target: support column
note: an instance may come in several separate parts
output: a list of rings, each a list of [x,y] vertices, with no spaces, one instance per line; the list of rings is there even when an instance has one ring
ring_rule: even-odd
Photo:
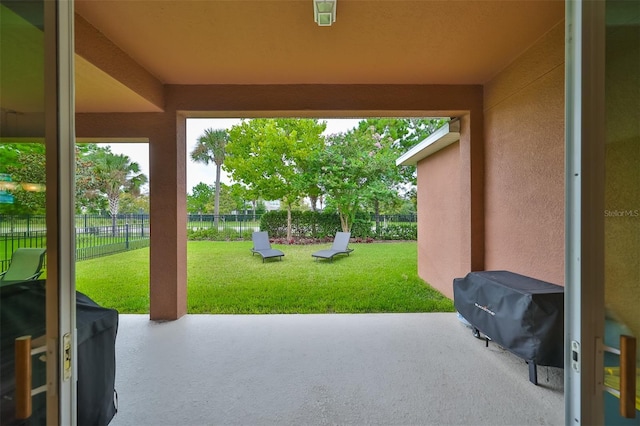
[[[461,234],[461,254],[462,270],[475,271],[483,270],[485,266],[484,257],[485,230],[484,213],[484,147],[483,120],[482,108],[478,108],[460,118],[460,159],[461,181],[461,223],[463,227]]]
[[[186,118],[179,114],[164,114],[163,124],[155,129],[150,141],[150,199],[151,233],[150,260],[150,320],[176,320],[187,313],[186,232],[187,225],[186,216]]]
[[[150,225],[151,229],[150,248],[150,319],[155,320],[175,320],[187,313],[186,283],[187,279],[186,268],[186,118],[173,112],[166,113],[108,113],[76,114],[76,133],[78,138],[89,138],[106,142],[113,139],[140,138],[148,138],[150,162]]]

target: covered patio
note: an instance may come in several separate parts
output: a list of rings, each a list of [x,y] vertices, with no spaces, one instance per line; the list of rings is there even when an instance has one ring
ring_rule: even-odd
[[[419,276],[450,297],[451,278],[477,269],[508,268],[562,285],[563,121],[564,3],[559,1],[521,2],[487,1],[439,2],[339,1],[334,25],[320,28],[313,20],[312,0],[228,2],[222,1],[160,2],[151,14],[145,2],[107,1],[74,1],[76,106],[75,127],[78,142],[148,142],[150,155],[150,319],[173,320],[186,314],[186,191],[186,119],[208,117],[447,117],[460,120],[460,140],[452,160],[450,185],[456,186],[444,203],[432,203],[445,206],[450,221],[431,220],[426,197],[419,196],[418,206],[421,237],[435,226],[450,236],[443,245],[437,232],[428,240],[445,248],[437,260],[424,255],[430,248],[419,242]],[[486,187],[513,177],[494,176],[493,151],[497,145],[507,162],[518,161],[531,146],[545,155],[534,158],[532,168],[548,163],[553,186],[541,181],[538,190],[554,189],[544,220],[532,220],[531,235],[551,222],[557,231],[549,240],[513,257],[504,262],[495,247],[506,246],[510,238],[490,227],[516,215],[503,209],[494,214],[491,195],[502,188]],[[541,265],[550,265],[543,271],[531,270],[529,259],[543,257]],[[530,198],[517,195],[507,203],[518,208]],[[538,128],[541,121],[548,123],[542,139]],[[455,202],[456,215],[448,214],[449,203]],[[536,110],[522,110],[522,105],[536,105]]]
[[[441,168],[418,165],[419,188],[430,188],[443,180],[442,191],[419,197],[418,275],[450,297],[452,278],[477,269],[506,268],[563,285],[563,137],[564,1],[338,1],[335,24],[319,28],[312,20],[312,1],[243,1],[163,2],[150,10],[143,2],[76,1],[76,134],[79,141],[147,141],[150,149],[151,248],[150,253],[150,316],[123,316],[117,343],[118,358],[117,387],[122,405],[113,425],[201,424],[564,424],[563,371],[541,367],[538,387],[529,383],[527,364],[492,344],[488,349],[452,315],[204,316],[187,315],[186,232],[186,119],[208,117],[447,117],[459,119],[460,138]],[[547,192],[544,215],[530,209],[531,193],[508,193],[501,187],[515,181],[499,161],[518,163],[525,157],[526,170],[548,165],[532,192]],[[528,234],[552,226],[543,241],[521,250],[511,250],[513,230],[518,231],[522,207],[530,223]]]
[[[563,369],[539,367],[539,386],[529,383],[527,363],[492,343],[488,347],[451,313],[436,314],[283,315],[187,315],[176,321],[152,323],[147,315],[121,315],[117,343],[117,370],[116,387],[119,397],[119,412],[110,424],[114,426],[173,425],[315,425],[338,424],[407,425],[564,425]]]
[[[600,381],[605,299],[638,334],[638,314],[637,90],[638,24],[637,2],[340,0],[334,25],[320,28],[312,20],[312,0],[198,1],[81,1],[43,2],[46,31],[42,32],[43,13],[24,13],[22,6],[38,2],[2,1],[2,15],[20,29],[3,38],[3,54],[37,53],[17,61],[2,61],[18,83],[3,84],[1,133],[4,139],[44,137],[47,147],[48,274],[47,335],[50,350],[61,349],[61,336],[73,342],[75,321],[71,300],[74,278],[70,224],[73,189],[71,170],[74,142],[145,142],[149,143],[151,236],[148,316],[122,317],[118,346],[118,387],[122,406],[114,424],[323,423],[562,424],[562,399],[562,386],[547,388],[542,370],[539,387],[527,381],[525,363],[470,336],[453,315],[197,317],[187,315],[186,156],[186,119],[208,117],[446,117],[459,120],[459,140],[415,162],[418,169],[418,273],[425,281],[451,297],[451,278],[482,270],[508,270],[566,286],[570,294],[565,326],[566,423],[601,423],[603,411]],[[48,415],[66,425],[74,416],[74,380],[49,382]],[[49,367],[52,377],[63,369],[73,378],[73,361]],[[605,5],[626,6],[607,20]]]

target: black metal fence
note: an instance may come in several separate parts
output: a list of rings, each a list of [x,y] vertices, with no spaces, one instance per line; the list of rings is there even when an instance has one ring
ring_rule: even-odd
[[[109,215],[76,215],[75,220],[76,248],[76,260],[83,260],[149,246],[150,219],[148,214],[124,214],[117,216],[115,222]],[[46,220],[44,215],[0,215],[0,272],[7,269],[13,252],[19,247],[46,247]],[[222,232],[234,231],[241,235],[245,233],[260,230],[260,214],[227,214],[218,216],[218,230]],[[215,216],[211,214],[188,214],[187,219],[187,229],[195,231],[215,228]],[[416,215],[380,215],[379,220],[381,225],[417,222]],[[376,218],[372,214],[371,221],[375,224]]]
[[[218,215],[218,227],[220,231],[232,229],[241,232],[248,229],[253,230],[259,230],[261,214],[226,214],[224,215]],[[216,216],[212,214],[189,214],[187,217],[187,228],[192,230],[201,229],[208,229],[215,226],[215,220]],[[390,223],[417,223],[417,214],[396,214],[394,215],[379,215],[378,219],[382,227]],[[376,224],[376,218],[374,214],[370,214],[372,223]]]
[[[235,231],[238,235],[242,235],[245,231],[259,231],[261,214],[227,214],[225,215],[218,215],[218,231],[222,232]],[[187,229],[193,231],[215,228],[215,222],[216,216],[212,214],[187,214]]]
[[[121,224],[117,222],[115,226],[113,224],[101,225],[94,224],[90,226],[76,227],[76,260],[78,261],[145,247],[149,247],[149,221],[147,217],[146,221],[142,220]]]
[[[76,260],[83,260],[149,246],[149,215],[119,215],[114,222],[110,216],[86,215],[78,215],[75,219],[76,251]],[[46,247],[46,225],[45,216],[26,215],[22,216],[8,215],[0,215],[0,270],[3,271],[7,269],[13,253],[16,249],[24,247]]]

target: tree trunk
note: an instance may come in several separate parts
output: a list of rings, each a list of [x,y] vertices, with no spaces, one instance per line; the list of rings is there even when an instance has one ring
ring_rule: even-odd
[[[219,209],[220,187],[220,179],[221,165],[216,164],[216,177],[215,188],[214,211],[214,226],[217,232],[219,221]]]
[[[311,205],[311,210],[315,212],[317,212],[317,206],[318,196],[309,196],[310,201]]]
[[[379,236],[380,228],[380,220],[379,205],[379,201],[376,199],[374,202],[375,224],[376,222],[376,234],[378,234]]]
[[[112,235],[115,236],[117,235],[117,214],[112,214]]]
[[[291,204],[287,204],[287,241],[290,242],[292,237],[292,222],[291,211],[292,209]]]
[[[113,195],[107,197],[109,202],[109,211],[111,215],[112,219],[112,234],[113,236],[117,235],[117,216],[119,208],[119,193],[117,196]]]
[[[341,223],[342,231],[345,232],[349,232],[349,226],[348,215],[342,214],[344,213],[339,213],[339,215]]]

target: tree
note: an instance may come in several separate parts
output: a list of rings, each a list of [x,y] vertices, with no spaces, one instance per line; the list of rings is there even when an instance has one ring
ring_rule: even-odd
[[[358,122],[358,129],[365,130],[373,126],[376,132],[381,135],[390,137],[396,144],[400,150],[405,151],[425,139],[449,120],[445,118],[369,118]]]
[[[284,128],[287,133],[295,132],[301,140],[297,149],[305,149],[307,146],[311,151],[300,153],[294,153],[296,160],[296,166],[297,172],[300,176],[304,186],[304,196],[308,197],[311,203],[311,209],[317,212],[317,203],[322,194],[321,188],[318,183],[318,177],[321,172],[316,156],[321,150],[323,139],[320,135],[326,128],[326,122],[320,123],[316,120],[290,119],[288,120],[280,120],[280,125]]]
[[[111,153],[109,149],[96,151],[92,156],[92,160],[95,164],[93,172],[97,189],[101,193],[107,198],[109,205],[109,211],[112,217],[112,222],[113,234],[117,232],[116,223],[117,216],[119,209],[119,202],[121,193],[130,193],[136,196],[140,194],[140,187],[149,181],[146,176],[140,172],[140,168],[138,163],[134,162],[126,155]]]
[[[358,123],[358,130],[364,131],[372,127],[380,136],[389,138],[393,141],[392,148],[398,157],[433,133],[449,120],[445,118],[369,118]],[[404,166],[400,169],[402,181],[410,184],[415,185],[416,181],[416,166]]]
[[[14,197],[14,204],[2,207],[0,211],[13,214],[43,214],[45,207],[45,197],[43,193],[33,190],[39,188],[44,188],[46,170],[45,165],[46,161],[44,144],[35,143],[16,143],[0,145],[0,173],[8,173],[17,184],[12,193]],[[76,147],[76,187],[75,199],[77,211],[85,210],[99,210],[105,207],[104,199],[98,195],[93,169],[94,164],[88,157],[105,148],[100,148],[95,144],[81,144]]]
[[[398,170],[390,167],[395,159],[391,139],[383,137],[376,132],[374,127],[363,129],[355,129],[346,133],[335,134],[328,137],[326,148],[317,158],[321,165],[320,185],[330,198],[330,202],[334,205],[339,215],[343,232],[349,232],[354,221],[357,212],[367,199],[380,200],[394,190],[393,183],[399,179],[395,175]]]
[[[44,157],[45,155],[45,146],[43,143],[27,142],[22,143],[4,143],[0,144],[0,173],[9,173],[8,168],[12,166],[17,167],[21,166],[20,156],[27,154],[38,154]]]
[[[236,208],[238,211],[247,210],[247,202],[251,205],[253,220],[256,220],[256,214],[263,214],[266,210],[264,203],[260,198],[258,192],[255,188],[251,189],[239,183],[234,183],[231,187],[231,195],[236,203]]]
[[[232,127],[229,132],[230,140],[227,146],[227,159],[224,169],[230,172],[233,180],[242,184],[258,198],[270,200],[280,200],[287,208],[287,238],[291,239],[291,211],[296,202],[308,194],[311,183],[311,176],[304,171],[310,160],[310,153],[321,150],[323,146],[322,133],[326,127],[326,123],[313,119],[252,119]],[[313,179],[317,184],[317,175]]]
[[[108,204],[107,200],[101,194],[98,187],[98,181],[95,175],[94,170],[95,164],[92,158],[98,155],[99,152],[109,152],[109,148],[99,146],[95,144],[79,144],[75,146],[76,160],[75,185],[75,200],[76,212],[91,213],[96,213],[107,210]]]
[[[374,212],[376,220],[376,229],[379,229],[380,213],[382,208],[396,207],[401,204],[401,199],[416,189],[416,166],[405,166],[398,168],[395,164],[395,159],[426,138],[446,123],[449,119],[437,118],[369,118],[358,123],[358,130],[363,132],[371,129],[385,139],[389,139],[393,142],[385,148],[387,149],[378,153],[384,152],[388,157],[389,170],[382,174],[380,181],[376,184],[372,184],[367,199],[369,206]]]
[[[229,188],[229,193],[235,204],[235,210],[239,212],[246,212],[247,208],[247,204],[253,201],[253,196],[251,192],[247,188],[242,185],[238,183],[233,183]],[[255,208],[254,211],[254,220],[255,218]]]
[[[45,197],[46,172],[45,167],[45,157],[44,152],[28,150],[25,152],[18,152],[16,158],[16,163],[7,165],[6,170],[11,177],[13,184],[13,189],[10,191],[14,198],[13,204],[3,205],[3,211],[12,214],[44,214],[46,202]]]
[[[222,129],[216,130],[209,128],[204,131],[204,134],[199,137],[196,146],[191,154],[192,159],[197,162],[200,162],[206,165],[213,162],[216,166],[215,194],[214,207],[214,225],[216,229],[218,228],[219,216],[220,185],[221,173],[221,167],[225,159],[225,149],[229,139],[229,135],[227,131]]]
[[[213,212],[214,206],[215,188],[212,186],[201,182],[192,188],[192,194],[187,194],[187,211],[190,213],[208,213]]]
[[[233,197],[230,186],[221,183],[219,202],[219,208],[220,214],[230,214],[234,211],[242,209],[242,206],[239,207],[235,198]]]
[[[141,194],[138,196],[133,195],[135,194],[125,192],[121,194],[119,204],[119,213],[130,214],[134,214],[149,213],[149,196],[146,194]]]
[[[8,175],[11,181],[1,187],[0,191],[11,197],[13,202],[0,204],[0,213],[11,214],[45,214],[45,196],[43,191],[45,182],[45,146],[41,143],[24,143],[6,143],[0,144],[0,173]]]

